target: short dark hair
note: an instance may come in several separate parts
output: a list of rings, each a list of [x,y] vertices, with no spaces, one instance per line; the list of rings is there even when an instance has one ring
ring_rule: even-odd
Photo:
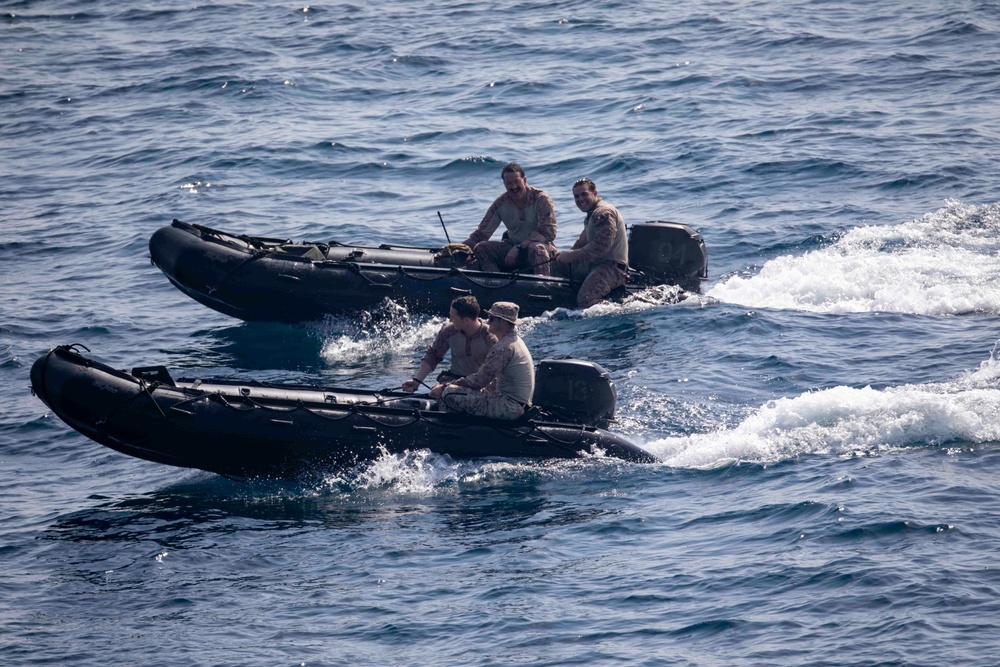
[[[505,165],[502,169],[501,175],[502,177],[507,173],[515,173],[519,174],[522,178],[526,178],[525,173],[522,167],[518,163],[514,162],[510,162]]]
[[[591,179],[587,178],[581,178],[574,183],[573,188],[574,189],[581,185],[586,186],[587,189],[592,192],[596,192],[597,191],[595,183]]]
[[[451,303],[451,307],[457,312],[460,317],[471,318],[478,318],[481,310],[477,300],[473,295],[456,297]]]

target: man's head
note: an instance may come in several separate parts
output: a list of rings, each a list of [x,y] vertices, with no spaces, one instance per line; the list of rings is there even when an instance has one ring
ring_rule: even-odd
[[[480,308],[478,302],[474,296],[462,296],[454,299],[451,303],[449,314],[449,321],[461,330],[465,331],[478,323]]]
[[[587,178],[580,178],[574,185],[572,190],[575,202],[578,207],[581,211],[587,212],[593,209],[600,199],[598,195],[596,186],[593,181]]]
[[[521,166],[514,161],[505,165],[502,170],[502,177],[506,190],[516,199],[520,200],[525,195],[527,183],[525,173]]]
[[[510,302],[497,302],[486,312],[489,316],[489,323],[490,331],[499,337],[514,329],[518,319],[519,308],[517,304]]]
[[[523,169],[518,163],[514,162],[510,162],[503,166],[501,174],[503,178],[507,173],[513,173],[518,175],[522,178],[527,178]]]

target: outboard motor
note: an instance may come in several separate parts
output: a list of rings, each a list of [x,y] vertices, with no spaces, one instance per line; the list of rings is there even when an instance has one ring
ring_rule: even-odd
[[[589,425],[606,429],[613,419],[616,407],[617,393],[610,374],[597,363],[567,359],[552,360],[547,358],[538,364],[535,377],[535,388],[532,403],[562,421]]]
[[[662,221],[651,221],[632,225],[629,237],[629,266],[651,277],[659,282],[667,281],[671,282],[697,284],[698,280],[707,278],[707,250],[700,234],[688,226],[679,223]]]

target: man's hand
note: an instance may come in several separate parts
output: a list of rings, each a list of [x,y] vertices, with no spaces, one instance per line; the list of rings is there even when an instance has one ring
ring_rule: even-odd
[[[430,397],[435,400],[440,399],[442,393],[445,385],[441,384],[436,384],[430,391]]]
[[[419,386],[419,382],[415,379],[405,381],[402,385],[402,390],[407,393],[412,393],[416,391]]]

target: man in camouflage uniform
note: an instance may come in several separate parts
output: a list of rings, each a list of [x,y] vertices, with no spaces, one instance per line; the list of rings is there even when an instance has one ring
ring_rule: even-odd
[[[530,406],[534,390],[534,367],[533,360],[523,341],[516,332],[516,326],[519,307],[512,302],[496,302],[488,312],[490,331],[498,337],[498,341],[491,349],[481,368],[477,372],[450,383],[436,386],[430,392],[431,398],[439,399],[445,410],[496,419],[515,420],[523,415],[526,407]]]
[[[558,252],[553,267],[553,274],[581,282],[577,297],[577,307],[584,309],[602,301],[611,291],[626,284],[628,276],[628,240],[624,221],[618,210],[598,196],[596,185],[590,179],[582,178],[575,183],[573,189],[574,200],[579,209],[586,213],[583,232],[570,250]]]
[[[543,275],[551,275],[550,263],[555,251],[556,221],[551,198],[542,190],[528,185],[523,169],[515,162],[503,166],[502,176],[507,191],[494,201],[476,230],[463,243],[473,250],[482,270],[490,271],[523,269],[528,272]],[[489,240],[502,222],[506,228],[501,241]]]
[[[496,336],[489,332],[487,324],[479,320],[480,308],[475,296],[464,296],[453,299],[449,312],[449,322],[442,327],[424,356],[416,374],[402,385],[403,391],[413,393],[423,381],[443,360],[447,351],[451,351],[451,368],[438,374],[438,381],[454,380],[473,373],[481,367],[489,351],[497,341]]]

